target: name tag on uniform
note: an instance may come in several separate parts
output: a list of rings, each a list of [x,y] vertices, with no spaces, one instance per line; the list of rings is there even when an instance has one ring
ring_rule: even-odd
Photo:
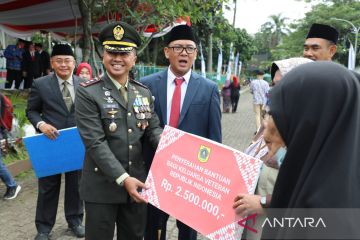
[[[116,103],[104,103],[103,106],[103,108],[108,109],[112,109],[110,108],[117,109],[119,108],[119,105]]]

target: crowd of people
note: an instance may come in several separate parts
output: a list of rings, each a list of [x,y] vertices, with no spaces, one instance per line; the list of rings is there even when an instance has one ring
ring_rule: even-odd
[[[191,27],[184,25],[175,26],[165,37],[164,57],[170,62],[166,70],[144,77],[139,82],[133,79],[132,69],[136,64],[137,50],[141,45],[141,39],[134,27],[124,22],[116,22],[107,25],[98,36],[104,50],[102,60],[106,72],[101,78],[93,78],[91,66],[81,62],[74,75],[75,61],[73,50],[68,44],[60,43],[55,45],[49,59],[49,68],[40,68],[25,62],[41,56],[41,46],[30,45],[26,53],[20,40],[16,46],[11,46],[14,61],[9,61],[8,70],[9,80],[19,86],[16,76],[25,76],[25,86],[31,87],[26,113],[29,120],[38,132],[51,139],[56,139],[61,129],[77,126],[85,148],[84,169],[65,173],[65,217],[71,231],[79,238],[112,240],[116,229],[117,239],[142,240],[165,240],[168,214],[146,203],[139,190],[148,188],[144,183],[164,126],[167,125],[221,143],[222,139],[220,93],[223,98],[223,113],[236,112],[241,89],[238,77],[233,75],[220,91],[215,83],[192,71],[192,67],[197,55],[197,39]],[[360,173],[358,169],[360,133],[357,126],[360,120],[360,90],[359,75],[331,61],[336,51],[338,32],[331,25],[313,24],[305,40],[303,57],[297,57],[276,61],[271,66],[272,87],[263,78],[264,72],[258,70],[257,78],[250,83],[256,122],[256,131],[252,144],[243,152],[263,161],[260,177],[254,194],[239,193],[234,199],[233,206],[235,214],[243,218],[254,213],[266,217],[266,208],[358,208],[360,204],[360,187],[357,180]],[[35,223],[37,231],[36,240],[47,240],[55,223],[61,180],[61,174],[38,178],[38,194]],[[177,219],[178,240],[197,240],[197,232]],[[260,239],[262,229],[259,223],[251,226],[261,233],[245,232],[245,239]],[[16,195],[21,189],[11,178],[2,177],[9,189],[15,189]],[[275,238],[282,239],[287,237],[288,231],[278,231]],[[49,76],[50,66],[54,73]],[[85,213],[85,227],[82,222]]]
[[[4,56],[6,59],[6,65],[7,75],[6,79],[5,88],[10,89],[14,85],[15,89],[19,89],[22,82],[23,82],[23,88],[26,89],[32,88],[31,87],[33,80],[42,76],[45,76],[49,74],[51,69],[50,64],[50,57],[48,53],[43,49],[42,43],[35,43],[19,39],[18,38],[16,45],[8,45],[4,52]]]

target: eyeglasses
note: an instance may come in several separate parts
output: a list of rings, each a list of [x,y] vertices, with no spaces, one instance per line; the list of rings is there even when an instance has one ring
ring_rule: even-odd
[[[182,46],[170,46],[167,48],[172,48],[172,50],[176,53],[181,53],[185,50],[187,54],[191,54],[195,52],[196,48],[191,46],[184,47]]]
[[[66,65],[70,64],[75,60],[71,59],[57,59],[52,61],[59,65],[63,64],[67,64]]]

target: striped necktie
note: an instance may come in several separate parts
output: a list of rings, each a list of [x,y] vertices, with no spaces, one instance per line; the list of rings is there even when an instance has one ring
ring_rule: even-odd
[[[63,98],[68,110],[71,111],[72,106],[73,104],[73,100],[72,100],[70,92],[67,86],[69,83],[66,81],[62,82],[63,86],[62,92]]]

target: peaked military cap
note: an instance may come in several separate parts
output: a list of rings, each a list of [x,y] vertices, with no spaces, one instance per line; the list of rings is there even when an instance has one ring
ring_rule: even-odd
[[[337,43],[339,34],[337,30],[334,28],[328,25],[314,23],[310,28],[310,29],[306,38],[306,39],[311,38],[320,38],[328,40],[334,42],[335,44]]]
[[[196,43],[197,42],[194,34],[191,27],[187,25],[180,25],[173,27],[167,36],[166,40],[166,44],[168,44],[173,41],[178,40],[191,40]]]
[[[131,52],[134,48],[138,48],[141,44],[141,40],[140,36],[136,30],[130,25],[124,22],[116,22],[108,25],[104,27],[101,31],[99,35],[99,39],[103,46],[106,51],[111,52]]]

